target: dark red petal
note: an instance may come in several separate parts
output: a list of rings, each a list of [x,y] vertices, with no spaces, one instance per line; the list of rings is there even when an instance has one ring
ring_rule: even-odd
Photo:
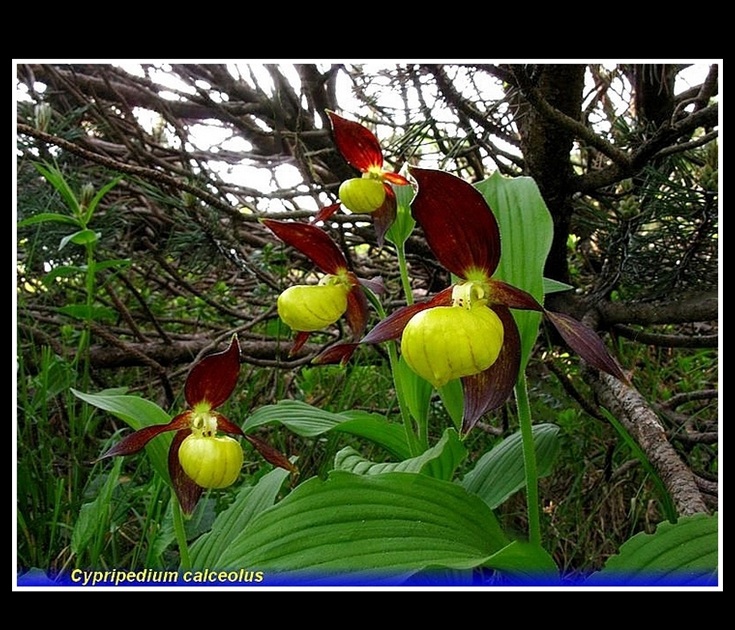
[[[337,343],[327,348],[315,357],[312,361],[313,364],[319,365],[338,364],[336,363],[346,364],[359,346],[359,343]]]
[[[295,356],[301,349],[309,338],[312,332],[304,331],[298,331],[295,335],[293,344],[289,352],[289,356]]]
[[[543,308],[531,294],[514,286],[498,280],[492,280],[489,282],[490,288],[490,303],[494,305],[499,304],[511,308],[523,310],[533,310],[543,312]]]
[[[353,339],[357,340],[363,333],[365,329],[369,315],[367,298],[356,277],[353,276],[355,282],[347,295],[347,309],[345,317],[352,332]]]
[[[182,467],[179,460],[179,452],[180,446],[183,441],[192,432],[189,430],[181,430],[175,435],[169,451],[168,460],[169,472],[173,487],[183,512],[187,515],[192,514],[204,489],[196,484],[191,478],[187,476]]]
[[[382,320],[362,339],[361,343],[367,343],[374,344],[396,339],[400,337],[406,325],[415,314],[426,309],[439,306],[452,304],[452,287],[448,287],[427,301],[406,306],[398,309]]]
[[[322,271],[328,274],[337,274],[348,267],[346,259],[344,255],[337,245],[324,230],[312,224],[294,222],[278,221],[270,219],[263,219],[262,223],[267,227],[281,240],[288,245],[300,251],[316,264]]]
[[[213,414],[216,418],[217,422],[217,427],[218,431],[225,433],[242,436],[244,434],[241,428],[237,425],[221,414],[217,412]]]
[[[268,462],[276,466],[295,473],[297,470],[296,466],[283,454],[279,451],[262,440],[251,435],[244,435],[245,439],[249,441],[263,457]]]
[[[595,331],[568,315],[545,310],[545,314],[552,323],[568,345],[583,359],[590,365],[617,378],[624,383],[630,382],[618,364],[609,353],[602,340]]]
[[[317,213],[312,220],[312,223],[317,223],[325,221],[338,211],[341,206],[340,202],[321,208]]]
[[[204,357],[193,366],[186,380],[185,387],[185,398],[188,405],[192,407],[198,403],[206,401],[210,404],[212,409],[217,408],[229,398],[235,388],[240,372],[240,348],[237,335],[233,335],[229,346],[227,350]]]
[[[150,440],[162,433],[169,431],[180,430],[189,426],[190,410],[178,415],[167,424],[153,425],[142,428],[128,435],[102,455],[99,459],[102,459],[115,456],[124,456],[136,453],[143,449]]]
[[[465,278],[470,270],[482,271],[489,279],[495,271],[500,259],[500,235],[497,222],[490,208],[482,195],[475,187],[456,176],[443,171],[427,169],[411,168],[410,172],[418,184],[418,192],[412,204],[412,214],[423,230],[429,245],[440,263],[448,270],[461,278]]]
[[[382,168],[383,162],[382,150],[376,137],[370,130],[358,123],[343,118],[331,111],[328,111],[333,131],[334,141],[339,151],[348,163],[360,171],[365,172],[371,167]]]
[[[462,434],[466,435],[475,425],[483,415],[502,406],[510,396],[517,381],[520,367],[521,351],[521,342],[518,328],[512,315],[507,308],[499,306],[492,308],[503,322],[504,330],[504,341],[499,357],[491,367],[477,375],[462,378],[464,401],[464,407],[462,427]]]
[[[379,247],[383,247],[385,235],[388,230],[395,221],[397,214],[397,203],[395,193],[390,185],[384,184],[386,196],[382,206],[372,213],[373,225],[376,233],[377,243]]]

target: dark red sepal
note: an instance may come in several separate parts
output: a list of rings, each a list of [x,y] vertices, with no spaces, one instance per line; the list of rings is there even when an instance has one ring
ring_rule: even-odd
[[[350,273],[354,282],[347,296],[347,308],[345,317],[352,333],[353,339],[357,340],[363,333],[367,324],[369,312],[367,299],[363,290],[356,277]]]
[[[452,287],[448,287],[434,296],[430,299],[424,302],[412,304],[398,309],[382,320],[362,339],[361,343],[365,343],[376,344],[391,340],[398,339],[401,335],[405,327],[413,316],[421,311],[438,306],[446,306],[452,304]]]
[[[289,356],[295,356],[301,349],[309,338],[312,332],[304,331],[297,331],[294,337],[294,341],[291,348],[289,352]]]
[[[168,463],[169,473],[174,490],[183,512],[187,515],[192,514],[204,489],[196,484],[191,478],[187,476],[182,467],[179,460],[179,451],[181,444],[190,434],[191,430],[181,430],[175,435],[168,454]]]
[[[316,365],[346,364],[350,359],[360,344],[358,343],[341,343],[331,345],[316,356],[311,362]]]
[[[237,425],[221,414],[217,412],[211,414],[216,417],[217,423],[217,427],[218,431],[234,435],[243,436],[244,434],[241,428]]]
[[[185,429],[189,427],[191,411],[186,411],[174,417],[168,424],[160,424],[144,427],[128,435],[102,455],[100,456],[99,460],[115,456],[124,456],[133,454],[143,449],[150,440],[164,432]]]
[[[540,303],[529,293],[512,285],[496,280],[489,281],[490,289],[490,304],[499,304],[511,308],[523,310],[532,310],[541,312],[545,311]]]
[[[340,202],[321,208],[312,219],[312,223],[317,223],[322,222],[330,218],[334,214],[342,207]]]
[[[267,227],[281,240],[288,245],[300,251],[319,267],[323,272],[335,275],[348,268],[345,256],[336,244],[324,230],[310,223],[288,222],[269,219],[263,219],[262,223]]]
[[[461,434],[466,435],[473,428],[483,415],[502,406],[510,396],[517,381],[520,367],[521,341],[518,328],[512,315],[507,308],[499,306],[492,308],[502,321],[504,328],[504,339],[500,354],[495,363],[488,369],[476,375],[462,378],[464,406]]]
[[[186,403],[191,407],[206,400],[213,409],[217,408],[227,400],[234,390],[240,373],[240,348],[237,336],[233,334],[229,347],[224,351],[206,356],[195,364],[187,377],[184,390]]]
[[[251,435],[245,435],[244,437],[263,457],[268,462],[276,466],[292,472],[297,472],[296,466],[282,453],[262,440]]]
[[[609,353],[602,340],[595,331],[569,315],[545,310],[545,314],[555,327],[565,341],[570,347],[575,352],[591,366],[609,374],[621,381],[629,384],[629,380],[615,360]]]
[[[383,156],[381,147],[375,135],[368,129],[359,123],[348,120],[331,111],[327,111],[332,125],[334,140],[337,148],[347,162],[363,173],[370,168],[382,168],[383,162]]]
[[[497,222],[490,208],[482,195],[475,187],[456,176],[443,171],[429,169],[411,168],[410,172],[418,184],[418,191],[411,205],[413,217],[423,229],[427,241],[439,262],[448,270],[461,278],[466,278],[469,271],[482,271],[487,278],[491,277],[497,268],[500,258],[500,235]]]
[[[385,199],[381,207],[372,213],[373,224],[376,234],[377,243],[379,247],[383,246],[386,233],[391,226],[395,221],[397,214],[397,200],[394,192],[390,185],[384,184],[386,192]]]

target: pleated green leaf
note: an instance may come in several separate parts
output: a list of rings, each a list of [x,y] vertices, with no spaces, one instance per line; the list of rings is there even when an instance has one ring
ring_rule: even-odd
[[[315,437],[330,431],[335,430],[365,438],[383,447],[398,459],[405,459],[411,456],[406,440],[403,427],[395,423],[390,423],[382,415],[359,411],[347,411],[336,413],[323,410],[300,401],[290,400],[282,400],[275,404],[262,406],[248,417],[243,427],[244,433],[249,433],[256,427],[267,424],[278,423],[299,435],[306,437]]]
[[[621,546],[618,554],[609,558],[602,570],[594,574],[585,582],[585,586],[605,585],[626,586],[716,586],[718,581],[718,515],[699,514],[680,518],[676,524],[665,521],[660,523],[654,534],[638,533]]]
[[[455,429],[447,429],[437,443],[419,456],[398,462],[373,462],[363,457],[358,451],[351,447],[345,447],[336,454],[334,468],[340,470],[361,474],[370,475],[392,472],[412,472],[426,474],[438,479],[451,480],[457,468],[465,459],[467,452]]]
[[[281,468],[275,468],[260,479],[255,486],[243,486],[239,491],[233,503],[224,511],[217,516],[210,531],[199,537],[191,547],[190,556],[193,569],[215,569],[221,566],[220,559],[231,543],[242,532],[252,519],[265,509],[271,507],[275,502],[284,480],[288,478],[289,472]]]
[[[486,453],[479,459],[475,466],[461,481],[461,485],[470,492],[477,494],[492,510],[503,502],[511,495],[524,487],[526,482],[524,466],[522,438],[520,432],[516,432]],[[560,447],[558,439],[559,426],[551,424],[540,424],[533,426],[533,436],[539,477],[548,475],[551,471]]]
[[[497,172],[490,177],[476,184],[476,188],[480,191],[490,206],[499,224],[501,239],[501,259],[494,276],[531,294],[539,303],[543,305],[544,287],[543,271],[553,238],[553,220],[535,182],[531,177],[506,178]],[[542,314],[532,311],[520,311],[512,311],[521,333],[522,349],[521,373],[524,371],[537,336]]]
[[[221,559],[222,569],[247,568],[265,572],[265,583],[330,583],[400,581],[428,567],[466,569],[478,566],[509,543],[492,512],[485,503],[456,484],[413,473],[391,473],[367,476],[335,471],[324,481],[314,477],[299,486],[277,505],[259,514],[231,544]]]

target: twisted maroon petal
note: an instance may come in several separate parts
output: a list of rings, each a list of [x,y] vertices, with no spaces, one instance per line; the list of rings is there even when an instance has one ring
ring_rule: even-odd
[[[452,304],[452,293],[453,287],[448,287],[425,302],[417,303],[403,307],[398,309],[382,320],[362,339],[361,343],[368,343],[373,344],[396,339],[400,337],[405,327],[413,316],[419,312],[437,306],[446,306]]]
[[[348,324],[352,332],[353,339],[358,339],[363,333],[367,324],[369,312],[367,299],[363,290],[357,278],[351,273],[351,278],[354,283],[347,295],[347,309],[345,316]]]
[[[483,415],[502,406],[510,396],[517,381],[520,367],[521,351],[521,341],[519,331],[514,319],[508,308],[501,306],[495,306],[492,310],[496,313],[503,323],[504,331],[504,341],[498,358],[492,366],[479,374],[462,378],[464,401],[464,408],[461,434],[466,435],[476,424]]]
[[[397,202],[395,193],[390,185],[384,184],[386,192],[385,199],[381,207],[372,213],[373,224],[376,233],[377,243],[379,247],[383,247],[385,235],[388,230],[395,221],[397,214]]]
[[[262,440],[251,435],[245,435],[244,437],[268,462],[276,466],[295,473],[297,470],[296,466],[282,453]]]
[[[626,384],[629,380],[615,360],[609,353],[602,340],[594,330],[570,316],[565,314],[548,311],[543,312],[552,323],[568,345],[591,366],[615,377]]]
[[[164,432],[185,429],[189,427],[191,411],[185,411],[174,418],[167,424],[151,425],[140,429],[128,435],[102,455],[99,459],[104,459],[109,457],[130,455],[138,452],[143,449],[150,440]]]
[[[183,512],[187,515],[192,514],[203,492],[203,488],[198,485],[184,472],[179,460],[179,452],[181,444],[186,437],[190,436],[191,431],[189,429],[180,431],[175,435],[169,450],[168,459],[168,464],[169,472],[174,490]]]
[[[244,433],[240,427],[218,412],[214,412],[212,415],[216,416],[217,423],[217,427],[218,431],[225,433],[242,436]]]

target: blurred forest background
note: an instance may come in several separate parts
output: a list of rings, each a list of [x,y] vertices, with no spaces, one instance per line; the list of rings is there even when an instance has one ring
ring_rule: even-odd
[[[115,509],[89,541],[74,538],[81,509],[98,495],[110,463],[93,463],[124,424],[85,405],[70,392],[123,388],[173,410],[180,406],[183,381],[190,363],[239,334],[244,374],[232,419],[287,397],[332,410],[360,408],[395,414],[395,398],[384,354],[371,348],[345,367],[308,365],[317,353],[345,333],[338,327],[312,337],[296,356],[289,356],[291,332],[278,322],[275,297],[300,273],[307,281],[314,271],[311,262],[278,242],[258,221],[264,217],[311,218],[319,208],[336,202],[339,182],[356,174],[336,150],[325,111],[333,110],[372,129],[382,144],[388,168],[399,170],[406,164],[443,168],[475,183],[493,174],[533,176],[554,219],[555,237],[544,275],[574,288],[547,296],[547,306],[591,323],[603,336],[635,386],[623,388],[579,364],[550,330],[542,330],[529,370],[534,419],[561,425],[564,445],[553,474],[541,480],[545,536],[560,567],[570,572],[596,569],[633,533],[650,530],[663,519],[662,494],[650,471],[661,480],[679,514],[716,511],[718,495],[719,64],[396,64],[392,63],[17,64],[16,219],[14,242],[17,385],[17,569],[54,572],[77,565],[131,566],[166,564],[172,538],[165,510],[166,490],[152,484],[145,457],[127,458]],[[338,212],[324,227],[342,247],[359,276],[383,278],[390,308],[404,303],[391,246],[378,247],[368,218]],[[288,453],[298,453],[303,478],[325,473],[338,446],[336,437],[309,441],[281,430],[265,437]],[[406,245],[416,298],[449,286],[450,279],[435,261],[417,229]],[[476,454],[516,428],[512,402],[486,418],[467,440]],[[36,167],[40,162],[93,212],[75,220],[67,199]],[[511,530],[524,531],[522,496],[503,505],[502,519]],[[599,409],[607,408],[628,432],[626,441]],[[260,461],[246,464],[245,475],[259,475]],[[213,499],[202,508],[217,512],[219,499]],[[446,420],[437,408],[436,433]],[[48,221],[48,212],[70,217]]]

